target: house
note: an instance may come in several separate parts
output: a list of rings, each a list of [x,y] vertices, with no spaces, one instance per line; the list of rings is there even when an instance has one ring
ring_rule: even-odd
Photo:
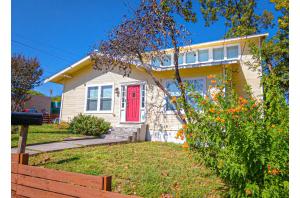
[[[24,103],[24,109],[35,109],[37,112],[50,113],[51,107],[51,97],[49,97],[41,95],[30,95],[30,99]]]
[[[75,116],[80,113],[101,117],[112,123],[112,126],[119,127],[137,127],[144,123],[149,125],[147,136],[149,140],[155,141],[182,142],[175,138],[176,132],[182,125],[172,110],[172,106],[161,90],[152,80],[149,75],[138,67],[133,67],[131,74],[127,77],[123,77],[123,73],[117,70],[107,72],[94,70],[89,55],[81,60],[49,78],[44,82],[53,82],[63,85],[63,90],[61,104],[61,120],[65,121],[69,121]],[[235,70],[232,78],[234,86],[238,94],[244,95],[243,87],[247,84],[251,86],[255,96],[262,97],[262,89],[260,85],[259,72],[250,70],[247,63],[253,60],[250,51],[249,42],[253,43],[260,46],[262,40],[266,38],[269,34],[260,34],[244,37],[234,38],[202,43],[183,47],[179,59],[180,71],[182,78],[194,84],[198,91],[204,94],[209,89],[209,82],[206,77],[211,74],[218,74],[223,75],[226,68],[231,68]],[[172,95],[176,96],[177,92],[172,79],[174,75],[174,69],[171,50],[162,63],[152,59],[153,71],[154,75],[161,81]]]

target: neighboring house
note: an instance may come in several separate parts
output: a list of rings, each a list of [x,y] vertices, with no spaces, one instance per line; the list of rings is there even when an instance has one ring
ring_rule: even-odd
[[[175,138],[176,132],[182,125],[172,110],[172,105],[167,99],[164,94],[144,71],[137,67],[133,67],[132,71],[129,77],[123,77],[123,73],[117,70],[107,72],[94,70],[89,56],[88,56],[49,78],[44,82],[52,82],[64,85],[61,103],[61,120],[65,121],[69,121],[75,116],[80,113],[101,117],[112,123],[112,126],[121,127],[126,127],[130,126],[135,127],[145,123],[149,125],[148,138],[155,141],[183,142]],[[233,73],[233,83],[238,94],[244,95],[243,87],[247,84],[251,86],[255,96],[262,97],[262,89],[260,85],[259,73],[248,69],[248,62],[252,60],[252,56],[249,49],[249,40],[259,46],[262,40],[266,38],[269,34],[261,34],[238,38],[228,39],[191,45],[182,50],[189,49],[187,53],[182,53],[179,58],[180,69],[180,73],[183,79],[187,80],[195,85],[195,89],[204,94],[205,94],[209,86],[210,82],[206,77],[211,74],[217,74],[224,75],[225,68],[232,67],[236,72]],[[174,73],[174,69],[171,51],[169,49],[170,55],[166,56],[162,65],[157,61],[152,61],[154,75],[159,79],[174,96],[179,95],[173,80]]]
[[[30,99],[24,103],[24,109],[35,109],[39,112],[45,112],[50,113],[51,107],[51,98],[46,96],[40,95],[30,95]]]

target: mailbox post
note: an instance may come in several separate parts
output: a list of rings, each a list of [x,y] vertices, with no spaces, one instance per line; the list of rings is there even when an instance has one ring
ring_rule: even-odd
[[[42,113],[37,113],[19,112],[12,112],[11,117],[11,124],[14,125],[21,125],[21,127],[19,137],[17,153],[25,153],[27,136],[29,127],[29,125],[42,125],[43,116]]]

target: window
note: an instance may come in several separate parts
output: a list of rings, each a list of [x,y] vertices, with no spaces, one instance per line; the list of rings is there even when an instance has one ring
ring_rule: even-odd
[[[204,96],[205,92],[205,80],[203,79],[191,79],[189,80],[185,80],[186,83],[187,81],[189,85],[193,88],[194,92],[195,92],[203,96]],[[193,98],[191,98],[188,96],[189,94],[188,92],[187,97],[187,99],[188,103],[196,109],[197,109],[197,105],[196,101],[193,100]]]
[[[113,86],[111,85],[102,85],[97,86],[88,86],[87,89],[86,109],[84,109],[88,112],[105,112],[110,111],[112,110],[113,90]]]
[[[125,102],[126,98],[125,100],[126,95],[125,86],[121,86],[121,95],[122,93],[121,98],[122,98],[121,103],[121,108],[125,108],[125,104],[127,104]]]
[[[179,54],[178,61],[179,66],[181,64],[183,64],[183,60],[184,54]]]
[[[161,65],[160,60],[157,56],[156,58],[153,58],[152,61],[152,66],[156,67],[160,67],[160,63]]]
[[[224,48],[223,47],[221,48],[214,48],[213,51],[213,60],[223,60],[224,58]]]
[[[205,79],[201,78],[197,78],[199,79],[187,79],[182,81],[187,82],[191,86],[195,92],[200,93],[203,97],[204,95],[206,90],[205,83]],[[172,95],[170,96],[175,96],[177,99],[180,95],[180,91],[176,81],[172,80],[173,81],[167,81],[166,83],[166,87],[167,91]],[[166,98],[166,111],[171,111],[176,109],[175,105],[172,103],[171,102],[167,96]],[[192,106],[197,107],[197,105],[195,101],[193,101],[193,99],[188,96],[189,94],[188,92],[187,95],[187,100]]]
[[[171,66],[171,55],[165,55],[162,59],[162,66]]]
[[[108,86],[102,86],[101,89],[100,108],[100,111],[110,111],[112,107],[112,85],[106,85]]]
[[[194,52],[187,52],[186,55],[186,62],[187,64],[191,63],[195,63],[196,61],[196,53]]]
[[[227,59],[231,59],[238,58],[238,46],[230,46],[226,48],[227,52],[227,53],[226,56],[227,54]]]
[[[88,87],[87,99],[87,103],[86,110],[89,111],[97,111],[98,99],[98,87]]]
[[[141,87],[141,108],[145,108],[145,84],[142,84]]]
[[[180,91],[179,89],[176,81],[172,80],[173,81],[167,81],[166,83],[166,87],[167,91],[172,95],[170,96],[175,96],[177,99],[180,95]],[[172,103],[171,102],[169,98],[167,96],[166,99],[166,111],[171,111],[176,109],[175,105]]]
[[[204,50],[199,50],[198,53],[198,61],[201,62],[205,62],[209,60],[209,53],[208,49]]]

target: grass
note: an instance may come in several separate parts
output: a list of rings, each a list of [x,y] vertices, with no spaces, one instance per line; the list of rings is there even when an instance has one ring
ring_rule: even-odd
[[[40,126],[29,126],[29,130],[27,140],[27,145],[32,144],[39,143],[43,143],[57,141],[61,141],[65,138],[69,137],[73,137],[82,136],[78,134],[72,134],[66,129],[61,129],[56,126],[58,125],[52,124],[44,124]],[[16,134],[11,134],[11,145],[12,147],[16,147],[18,143],[19,134],[18,133]]]
[[[55,169],[94,175],[113,175],[113,184],[112,182],[113,191],[130,195],[136,195],[144,197],[159,197],[163,194],[171,195],[174,197],[220,197],[222,193],[226,191],[226,187],[219,178],[203,165],[196,160],[196,153],[183,150],[180,145],[169,143],[146,142],[142,143],[123,144],[81,148],[51,153],[44,153],[30,158],[30,164]]]

